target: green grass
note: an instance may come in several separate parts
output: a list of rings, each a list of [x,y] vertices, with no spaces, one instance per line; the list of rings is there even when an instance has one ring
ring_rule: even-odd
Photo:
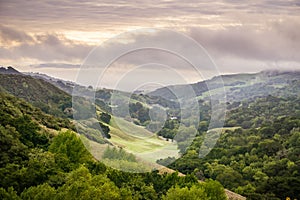
[[[138,157],[146,161],[153,163],[157,160],[162,158],[173,157],[179,157],[177,146],[175,142],[166,141],[158,137],[153,133],[147,130],[143,126],[138,126],[121,118],[113,117],[109,125],[110,129],[111,139],[108,140],[115,146],[123,148],[125,150],[130,153],[132,153]],[[101,145],[92,143],[92,149],[100,149],[98,150],[93,150],[100,159],[103,152],[103,149],[107,147],[107,145]],[[234,130],[240,127],[224,127],[220,128],[212,129],[209,131],[218,131],[221,129],[223,134],[227,130]]]
[[[83,139],[85,145],[95,158],[102,161],[111,167],[121,170],[130,171],[143,172],[150,171],[154,169],[159,169],[162,167],[155,162],[159,159],[169,157],[178,157],[178,151],[176,143],[169,142],[162,139],[157,136],[144,128],[136,125],[123,119],[119,118],[114,118],[109,125],[111,137],[108,141],[117,147],[122,148],[129,153],[133,153],[136,157],[138,161],[137,163],[119,163],[119,161],[108,160],[103,159],[102,156],[105,150],[110,144],[100,144],[96,142],[87,139]],[[118,128],[118,123],[126,126],[126,130]],[[127,133],[131,131],[131,134]]]
[[[154,164],[156,160],[165,158],[169,157],[173,157],[178,158],[179,156],[177,146],[175,142],[166,141],[158,137],[154,134],[143,128],[119,118],[118,120],[125,124],[129,124],[128,129],[136,129],[133,131],[139,131],[137,130],[143,131],[148,134],[153,134],[148,137],[136,136],[128,133],[115,127],[117,123],[113,120],[111,121],[110,128],[111,129],[110,133],[112,137],[108,140],[116,147],[121,147],[128,152],[133,154],[140,160],[146,161],[149,165]],[[96,159],[102,160],[102,156],[104,151],[108,146],[108,144],[100,144],[96,142],[88,140],[90,142],[84,142],[85,145]],[[241,127],[225,127],[212,129],[209,131],[217,131],[221,130],[222,135],[226,130],[234,130]],[[159,167],[156,164],[155,167]]]
[[[133,124],[135,123],[129,122],[121,118],[115,117],[113,117],[110,123],[111,126],[117,128],[121,130],[127,134],[136,137],[149,137],[153,135],[155,134],[151,132],[144,128],[144,127]]]
[[[169,156],[177,156],[177,152],[178,152],[176,143],[172,143],[164,140],[156,136],[156,134],[152,133],[144,128],[145,127],[138,126],[134,124],[123,119],[114,117],[110,124],[110,129],[111,129],[110,133],[112,137],[109,141],[115,145],[124,148],[128,152],[132,153],[143,159],[151,162],[155,162],[156,160],[161,158],[165,158]]]

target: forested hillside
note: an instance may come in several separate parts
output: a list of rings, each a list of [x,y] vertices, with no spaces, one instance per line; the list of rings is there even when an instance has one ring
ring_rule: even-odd
[[[219,103],[210,101],[210,95],[217,95],[222,85],[214,79],[209,80],[215,87],[208,91],[204,81],[191,85],[196,90],[200,121],[196,130],[192,125],[195,118],[187,116],[183,118],[179,102],[189,102],[182,93],[182,99],[173,99],[165,87],[148,94],[130,94],[125,92],[102,89],[94,91],[90,88],[80,86],[80,91],[85,95],[72,103],[71,91],[75,85],[66,86],[66,82],[61,81],[61,88],[67,87],[65,92],[50,83],[51,82],[27,76],[10,69],[12,73],[0,74],[0,131],[1,135],[0,192],[0,199],[72,199],[76,198],[81,199],[168,199],[226,199],[223,187],[251,199],[300,199],[300,72],[263,72],[255,74],[240,74],[223,76],[227,98],[226,105],[226,115],[224,126],[209,127],[213,103]],[[144,172],[136,155],[142,156],[154,153],[153,161],[188,175],[183,177],[176,173],[166,174],[157,171],[137,174],[119,171],[113,168],[119,166],[135,172]],[[221,134],[216,144],[207,156],[199,158],[200,147],[207,145],[202,141],[221,129]],[[174,140],[181,158],[170,157],[159,159],[155,152]],[[150,116],[154,109],[160,109],[166,114],[165,118],[159,118],[153,121]],[[111,100],[113,95],[120,105],[128,101],[128,111],[120,108],[112,111],[116,106]],[[194,129],[198,132],[190,146],[183,136],[190,134]],[[171,87],[184,93],[186,85]],[[79,120],[73,120],[73,113],[81,113]],[[175,138],[178,131],[182,135],[181,139]],[[95,117],[87,111],[96,110]],[[90,99],[95,93],[95,105]],[[161,128],[160,120],[166,120]],[[186,126],[179,130],[180,124]]]
[[[196,93],[199,99],[200,115],[200,121],[198,129],[198,135],[182,157],[177,160],[170,158],[158,160],[160,164],[170,163],[170,159],[176,162],[167,166],[185,173],[195,173],[198,178],[202,180],[210,178],[220,181],[225,187],[245,196],[249,199],[284,199],[288,197],[292,199],[299,199],[300,189],[300,94],[300,72],[285,72],[267,71],[256,74],[247,74],[227,75],[223,76],[223,84],[214,82],[214,79],[209,80],[211,85],[215,85],[215,89],[209,91],[204,81],[190,86],[197,87]],[[199,158],[199,151],[205,138],[214,135],[214,129],[207,131],[209,127],[211,108],[210,95],[218,95],[218,89],[224,87],[226,91],[227,99],[226,105],[227,109],[226,118],[224,126],[216,129],[222,129],[221,135],[211,152],[205,158]],[[172,140],[178,131],[179,123],[188,123],[180,120],[180,113],[175,120],[168,120],[158,134]],[[159,95],[163,97],[173,99],[167,88],[160,88],[149,95]],[[171,86],[173,91],[184,92],[186,85],[180,86]],[[185,101],[183,93],[181,101]]]
[[[70,108],[72,108],[72,100],[70,95],[51,84],[45,81],[40,79],[36,79],[29,76],[24,75],[20,73],[18,74],[0,74],[0,86],[5,90],[11,94],[23,99],[31,103],[35,106],[40,108],[43,111],[49,114],[54,115],[60,117],[72,117],[72,112],[70,112]]]
[[[259,98],[254,101],[245,101],[240,105],[235,108],[231,108],[227,116],[226,124],[222,134],[213,150],[204,159],[199,159],[198,152],[204,138],[208,133],[201,130],[185,155],[170,166],[184,173],[189,173],[194,172],[199,179],[212,178],[221,182],[225,187],[245,196],[249,199],[284,199],[288,197],[299,199],[300,177],[300,97],[288,98],[280,98],[269,96],[265,98]]]
[[[215,181],[209,180],[204,183],[199,183],[194,175],[189,175],[184,177],[178,176],[178,173],[168,174],[160,174],[156,171],[151,173],[137,174],[123,172],[107,167],[100,162],[95,160],[85,147],[77,134],[72,131],[73,127],[72,123],[66,119],[59,118],[44,113],[23,100],[17,98],[2,91],[0,101],[1,111],[0,120],[0,146],[1,150],[0,157],[0,198],[3,199],[174,199],[178,198],[199,199],[227,199],[222,185]]]

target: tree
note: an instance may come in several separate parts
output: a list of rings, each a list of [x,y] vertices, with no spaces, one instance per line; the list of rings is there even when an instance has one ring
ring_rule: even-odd
[[[57,189],[56,199],[63,199],[70,200],[75,198],[80,199],[110,200],[111,199],[115,200],[120,199],[120,192],[118,188],[106,177],[101,175],[97,175],[93,177],[90,173],[88,169],[81,165],[79,168],[73,171],[69,174],[67,178],[67,182],[61,187]]]
[[[28,150],[27,146],[26,146],[19,140],[20,136],[20,134],[13,128],[9,126],[3,127],[1,124],[0,127],[0,167],[4,167],[7,163],[21,163],[21,161],[27,158]]]
[[[50,146],[49,147],[49,151],[55,154],[55,159],[58,163],[61,168],[65,168],[67,171],[76,168],[80,164],[88,161],[92,159],[91,155],[85,147],[80,138],[74,133],[70,131],[65,131],[67,132],[62,132],[57,135],[53,140]]]
[[[259,130],[259,133],[265,138],[269,138],[274,137],[272,136],[276,133],[275,132],[274,128],[267,126],[268,127],[264,127]]]
[[[227,198],[227,197],[224,190],[223,186],[217,181],[215,181],[210,179],[203,183],[203,185],[204,189],[207,194],[208,198],[208,199],[213,200],[226,200]]]
[[[100,115],[99,119],[103,122],[107,124],[109,124],[109,123],[111,119],[111,115],[107,114],[109,113],[102,112]]]
[[[44,151],[41,149],[33,149],[29,154],[29,161],[28,161],[26,170],[24,174],[24,179],[27,184],[26,186],[38,185],[43,183],[48,180],[51,175],[55,174],[58,169],[56,164],[54,155],[50,152]]]
[[[106,159],[119,160],[123,160],[131,162],[136,162],[136,159],[134,155],[130,153],[128,153],[124,150],[121,148],[117,149],[116,147],[111,148],[108,146],[105,150],[102,157],[103,159],[108,158]]]
[[[37,185],[39,186],[34,186],[24,190],[21,195],[21,198],[25,200],[51,200],[56,198],[56,192],[55,188],[52,187],[46,183],[45,184]]]
[[[101,128],[101,132],[103,135],[103,137],[110,139],[111,137],[110,133],[109,135],[110,129],[110,128],[102,123],[103,122],[99,122],[100,128]]]
[[[16,192],[13,187],[9,187],[6,191],[4,188],[0,188],[0,199],[5,200],[21,200],[21,198],[19,198]]]
[[[20,139],[22,143],[29,147],[33,147],[37,146],[40,142],[44,144],[48,142],[47,140],[45,141],[41,141],[40,135],[38,134],[38,130],[40,129],[37,123],[33,122],[29,116],[28,115],[24,115],[14,120],[14,126],[16,129],[21,135]]]
[[[207,193],[206,193],[204,188],[198,185],[194,185],[190,188],[186,187],[180,188],[178,186],[170,188],[164,197],[162,198],[165,200],[180,200],[184,199],[195,200],[204,200],[208,199]]]
[[[208,130],[208,125],[209,125],[207,121],[201,121],[199,124],[198,131],[200,132],[204,132]]]

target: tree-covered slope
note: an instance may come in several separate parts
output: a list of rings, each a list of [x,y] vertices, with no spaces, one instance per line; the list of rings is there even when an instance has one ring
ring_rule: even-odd
[[[63,128],[74,129],[74,126],[68,119],[56,117],[52,115],[44,113],[41,109],[35,107],[29,103],[22,99],[16,97],[12,95],[0,90],[0,113],[1,125],[9,125],[14,126],[18,120],[22,121],[21,118],[25,118],[37,125],[41,127],[49,128],[50,129],[59,130]]]
[[[208,80],[216,88],[208,92],[204,82],[191,85],[198,88],[198,101],[200,109],[200,121],[198,129],[198,135],[182,157],[169,166],[184,173],[195,173],[199,179],[213,178],[221,182],[225,187],[245,196],[249,199],[284,199],[288,197],[292,199],[299,199],[300,177],[299,137],[300,125],[300,71],[289,72],[268,71],[255,74],[246,74],[226,75],[222,76],[227,98],[226,107],[227,112],[224,127],[217,128],[223,130],[217,143],[209,154],[204,158],[199,158],[199,151],[204,139],[214,132],[214,129],[207,131],[210,120],[211,106],[210,95],[218,95],[218,83],[214,79]],[[180,115],[175,115],[179,120],[169,120],[158,134],[172,139],[178,131],[178,124],[188,122],[180,120]],[[149,94],[172,98],[167,93],[167,88],[161,88]],[[176,90],[184,93],[186,86],[171,86]],[[157,161],[162,164],[172,158]]]
[[[85,147],[78,135],[71,130],[74,126],[66,119],[62,119],[45,113],[23,100],[1,91],[0,96],[0,159],[0,199],[6,200],[11,199],[129,199],[173,199],[178,196],[183,197],[187,195],[192,199],[198,199],[225,200],[226,196],[223,187],[216,181],[209,180],[204,183],[199,183],[194,175],[189,175],[184,177],[178,176],[178,173],[166,174],[159,174],[156,170],[155,172],[139,174],[127,173],[110,168],[95,160]],[[115,156],[121,152],[117,151]]]
[[[194,172],[201,179],[211,178],[220,181],[225,187],[245,196],[249,199],[284,199],[288,197],[292,199],[299,199],[300,189],[300,108],[299,106],[300,98],[296,96],[286,98],[270,96],[258,98],[238,103],[233,103],[235,106],[228,104],[229,107],[224,130],[216,145],[208,155],[204,158],[200,159],[198,155],[199,150],[204,138],[210,133],[203,130],[199,130],[199,134],[184,156],[173,163],[170,167],[185,173],[189,173]]]
[[[116,199],[172,199],[176,196],[180,197],[185,194],[191,198],[214,199],[223,199],[222,187],[211,181],[213,189],[219,188],[218,196],[212,197],[206,188],[208,184],[201,185],[195,177],[201,180],[215,179],[227,188],[245,196],[249,199],[272,199],[299,198],[300,178],[299,136],[300,122],[300,89],[299,72],[263,72],[254,74],[223,75],[224,84],[227,94],[227,114],[222,134],[213,150],[205,158],[199,159],[199,150],[205,137],[215,129],[208,131],[211,109],[209,95],[204,82],[191,85],[196,91],[200,109],[200,121],[197,136],[191,146],[187,147],[182,140],[179,144],[183,156],[168,167],[190,175],[185,178],[181,178],[173,174],[158,175],[157,172],[135,175],[114,170],[97,161],[87,152],[78,136],[71,131],[58,134],[59,130],[71,130],[75,128],[69,120],[55,117],[59,116],[66,117],[75,110],[70,110],[71,96],[45,81],[22,75],[1,74],[1,109],[0,126],[2,150],[0,175],[2,180],[0,192],[1,198],[7,195],[29,199],[35,196],[42,195],[52,198],[71,198],[75,194],[70,191],[79,184],[74,177],[84,181],[84,189],[77,188],[79,198],[85,198],[93,194],[97,197],[108,189],[101,183],[107,182],[112,192],[103,194]],[[160,144],[168,141],[161,141],[154,135],[149,141],[143,141],[142,135],[153,134],[145,129],[150,122],[149,113],[154,105],[160,105],[167,113],[167,121],[157,135],[171,139],[176,135],[179,123],[186,125],[185,131],[189,133],[189,125],[194,119],[181,119],[179,105],[163,93],[159,96],[136,94],[131,95],[125,92],[103,89],[95,91],[96,107],[89,98],[93,92],[91,89],[82,87],[81,91],[85,92],[87,99],[81,98],[75,108],[85,111],[95,106],[96,116],[85,115],[77,123],[78,132],[98,145],[104,143],[121,147],[104,149],[99,158],[103,160],[109,158],[110,166],[127,165],[129,160],[135,164],[135,158],[125,152],[153,151]],[[120,102],[129,102],[129,113],[121,110],[118,117],[112,115],[111,98],[114,92]],[[214,78],[210,80],[215,87],[209,94],[217,95],[220,84]],[[183,92],[186,86],[173,86]],[[100,126],[106,133],[102,133],[96,128]],[[41,162],[46,162],[42,167],[36,164]],[[167,163],[162,159],[157,162],[161,164]],[[125,121],[132,117],[134,122]],[[38,169],[36,174],[30,169]],[[14,188],[17,194],[12,190],[10,186]],[[41,108],[45,113],[34,106]],[[47,158],[47,162],[43,158]]]
[[[15,96],[23,99],[31,103],[45,112],[56,116],[63,117],[72,117],[71,109],[72,105],[71,96],[65,92],[59,89],[53,85],[45,81],[40,79],[36,79],[22,74],[0,74],[0,86],[5,90],[11,94]]]

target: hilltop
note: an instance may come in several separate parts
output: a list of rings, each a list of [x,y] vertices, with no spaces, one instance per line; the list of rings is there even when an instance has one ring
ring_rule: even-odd
[[[20,72],[13,68],[13,67],[10,66],[6,68],[4,67],[0,67],[0,74],[22,74]]]
[[[285,90],[290,87],[293,82],[299,82],[300,78],[300,71],[263,71],[258,73],[248,74],[239,74],[223,75],[216,77],[203,81],[192,84],[184,85],[176,85],[160,88],[147,94],[153,96],[159,96],[168,99],[176,99],[173,93],[176,93],[180,98],[184,98],[189,95],[184,94],[186,91],[190,91],[186,88],[191,87],[195,92],[196,96],[204,98],[204,97],[218,93],[218,89],[224,88],[226,92],[227,100],[228,102],[236,101],[240,101],[251,98],[267,96],[268,95],[275,95],[285,96],[290,95]],[[297,90],[292,92],[294,94],[300,94],[300,88],[293,88]],[[210,88],[207,88],[209,84]]]

